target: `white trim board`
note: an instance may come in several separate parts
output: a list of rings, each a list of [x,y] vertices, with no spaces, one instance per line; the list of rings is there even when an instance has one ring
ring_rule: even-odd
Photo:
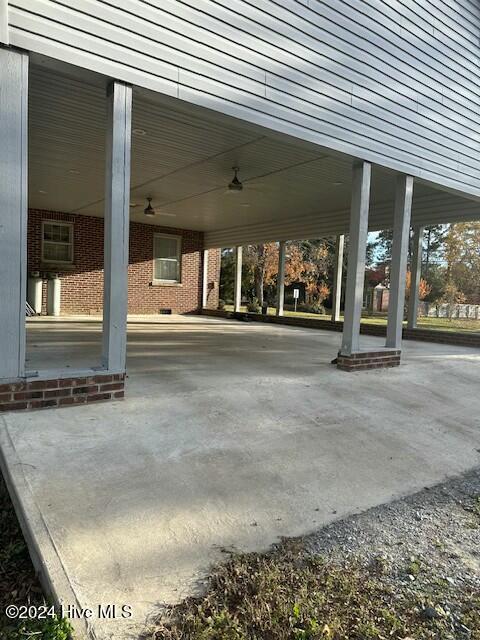
[[[0,0],[0,44],[8,45],[9,43],[8,13],[8,0]]]

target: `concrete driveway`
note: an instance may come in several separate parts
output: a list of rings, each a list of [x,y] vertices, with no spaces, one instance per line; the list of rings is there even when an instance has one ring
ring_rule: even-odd
[[[129,375],[126,401],[28,413],[6,414],[0,420],[3,455],[19,507],[26,513],[31,541],[39,546],[58,591],[83,606],[103,604],[132,605],[133,619],[92,620],[97,638],[134,638],[162,602],[174,602],[198,589],[211,563],[225,559],[224,549],[263,550],[283,536],[299,536],[335,519],[396,498],[478,465],[480,458],[480,353],[470,348],[405,341],[401,368],[345,374],[328,364],[338,349],[340,333],[197,317],[173,317],[160,322],[129,325]],[[98,329],[91,326],[86,341],[83,323],[52,323],[50,327],[39,323],[30,335],[32,363],[48,348],[53,357],[61,357],[53,332],[60,327],[72,353],[97,349]],[[362,337],[365,347],[379,343],[379,339]]]

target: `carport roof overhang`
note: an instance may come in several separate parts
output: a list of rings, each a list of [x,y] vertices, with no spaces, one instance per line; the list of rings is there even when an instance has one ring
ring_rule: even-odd
[[[206,247],[219,247],[268,241],[322,237],[348,232],[352,157],[308,143],[146,90],[134,88],[131,185],[131,220],[176,229],[180,228],[204,231]],[[108,78],[55,63],[54,69],[47,59],[32,55],[30,79],[29,186],[29,207],[103,217],[105,130],[106,126],[105,91]],[[412,215],[412,224],[422,226],[480,218],[480,202],[443,190],[417,177]],[[392,227],[395,173],[377,165],[373,169],[369,226],[371,231]],[[244,187],[241,192],[232,194],[226,188],[237,165]],[[157,214],[154,218],[146,218],[143,213],[147,197],[152,197]]]

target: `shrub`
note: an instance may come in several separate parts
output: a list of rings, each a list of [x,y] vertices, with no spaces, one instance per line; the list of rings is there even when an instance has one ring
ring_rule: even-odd
[[[321,314],[325,314],[325,309],[323,305],[317,301],[316,301],[311,304],[305,304],[299,305],[297,309],[302,312],[308,313]]]
[[[247,311],[251,313],[259,313],[261,312],[261,308],[257,298],[256,297],[247,303]]]

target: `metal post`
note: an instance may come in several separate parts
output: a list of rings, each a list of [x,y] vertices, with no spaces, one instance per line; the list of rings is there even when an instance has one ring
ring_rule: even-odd
[[[27,143],[28,113],[28,54],[10,49],[0,48],[0,190],[1,200],[0,223],[0,260],[1,264],[0,293],[0,379],[14,379],[25,375],[25,333],[27,258],[28,147]]]
[[[419,299],[418,295],[421,276],[422,257],[423,249],[423,237],[424,231],[423,227],[415,227],[413,241],[413,249],[411,269],[410,294],[409,297],[407,319],[407,326],[409,329],[413,329],[417,327],[418,307]]]
[[[395,349],[401,349],[406,279],[406,274],[410,228],[411,208],[413,196],[413,176],[398,175],[396,185],[392,253],[390,276],[390,292],[389,301],[386,346]]]
[[[105,199],[104,248],[104,289],[102,366],[110,371],[123,372],[126,366],[126,344],[128,301],[129,216],[130,186],[131,117],[132,105],[132,87],[114,80],[109,86],[107,92],[106,178]]]
[[[286,251],[286,241],[280,241],[279,244],[278,267],[277,282],[277,295],[276,316],[284,316],[284,291],[285,273]]]
[[[235,249],[235,269],[234,292],[234,311],[239,313],[241,306],[241,295],[242,273],[242,246],[236,246]]]
[[[332,313],[331,317],[332,321],[340,321],[340,310],[342,287],[343,258],[344,252],[344,235],[338,235],[336,241],[336,245],[333,288],[332,297]]]
[[[349,239],[348,263],[345,299],[344,321],[341,351],[341,355],[350,355],[359,350],[359,343],[361,314],[363,302],[364,276],[365,270],[366,248],[368,232],[368,220],[371,174],[371,164],[364,161],[354,162],[353,169]]]

